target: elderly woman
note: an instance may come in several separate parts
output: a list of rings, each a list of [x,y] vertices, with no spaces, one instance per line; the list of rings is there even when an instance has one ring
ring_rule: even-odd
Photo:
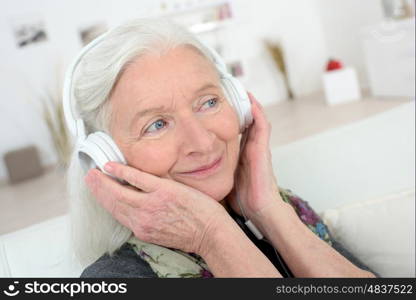
[[[289,191],[278,187],[272,168],[269,146],[270,126],[258,101],[250,93],[252,123],[242,136],[239,117],[223,84],[212,53],[191,34],[179,26],[165,20],[143,19],[127,23],[112,30],[83,52],[75,69],[71,71],[69,89],[86,135],[100,131],[111,137],[120,157],[119,162],[108,162],[96,169],[88,160],[89,150],[78,150],[74,153],[68,177],[72,200],[73,239],[77,255],[86,268],[81,277],[359,277],[374,277],[369,270],[332,239],[325,225],[307,204]],[[78,131],[78,144],[84,138]]]

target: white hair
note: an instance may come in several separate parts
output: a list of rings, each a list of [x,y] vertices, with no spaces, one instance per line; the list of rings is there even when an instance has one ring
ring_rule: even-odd
[[[160,55],[178,46],[192,46],[213,63],[210,53],[198,40],[195,36],[182,27],[166,19],[138,19],[126,23],[113,29],[107,33],[105,38],[85,54],[75,73],[73,91],[78,113],[84,121],[86,128],[87,134],[96,131],[102,131],[109,134],[109,127],[111,116],[109,101],[113,88],[123,72],[129,64],[139,57],[149,53],[155,53]],[[98,204],[84,182],[85,173],[80,164],[77,151],[74,151],[71,160],[67,175],[67,182],[70,200],[71,230],[72,247],[76,257],[84,267],[92,263],[102,255],[106,253],[111,255],[127,241],[132,234],[131,230],[123,226]]]

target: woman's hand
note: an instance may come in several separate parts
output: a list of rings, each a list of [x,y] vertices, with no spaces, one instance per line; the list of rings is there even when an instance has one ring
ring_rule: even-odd
[[[252,113],[254,121],[250,127],[244,132],[241,145],[242,149],[236,175],[235,190],[227,197],[227,201],[235,212],[242,216],[242,213],[235,197],[235,191],[239,196],[241,205],[245,215],[257,225],[260,225],[260,216],[263,211],[273,205],[282,203],[279,192],[275,176],[273,172],[269,142],[270,138],[271,126],[267,120],[261,105],[254,97],[251,93],[248,93],[252,106]],[[245,146],[243,144],[244,138],[247,138]]]
[[[202,256],[212,235],[220,228],[225,218],[229,217],[224,208],[215,200],[197,190],[172,180],[157,177],[128,166],[117,163],[111,162],[106,164],[105,170],[110,174],[129,183],[131,186],[123,185],[101,172],[95,169],[89,171],[85,179],[88,186],[99,203],[117,220],[132,231],[136,237],[143,241],[198,254]]]

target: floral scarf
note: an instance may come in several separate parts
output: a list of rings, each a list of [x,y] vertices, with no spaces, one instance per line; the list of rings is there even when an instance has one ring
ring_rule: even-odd
[[[133,236],[127,242],[132,246],[134,250],[141,258],[147,262],[158,277],[171,278],[210,278],[214,277],[204,260],[199,255],[192,253],[186,253],[180,250],[164,247],[154,244],[144,242]],[[288,203],[293,207],[303,223],[320,238],[332,246],[332,244],[328,229],[320,218],[306,202],[294,194],[290,190],[280,188],[280,194],[283,200]]]
[[[136,253],[144,260],[148,262],[152,270],[155,272],[158,277],[171,278],[209,278],[213,276],[209,270],[207,265],[199,255],[192,253],[187,253],[176,249],[163,247],[155,244],[146,243],[133,236],[128,242],[128,243],[132,245]]]

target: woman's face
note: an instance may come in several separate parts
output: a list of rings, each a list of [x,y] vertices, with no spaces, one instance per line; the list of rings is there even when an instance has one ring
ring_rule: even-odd
[[[173,49],[163,55],[149,54],[141,57],[126,68],[115,87],[110,99],[111,103],[112,115],[110,130],[113,138],[126,158],[128,164],[143,171],[165,178],[169,178],[194,188],[220,201],[232,190],[234,171],[237,165],[239,148],[239,125],[237,115],[223,94],[218,76],[215,69],[208,60],[191,47],[181,46]]]

